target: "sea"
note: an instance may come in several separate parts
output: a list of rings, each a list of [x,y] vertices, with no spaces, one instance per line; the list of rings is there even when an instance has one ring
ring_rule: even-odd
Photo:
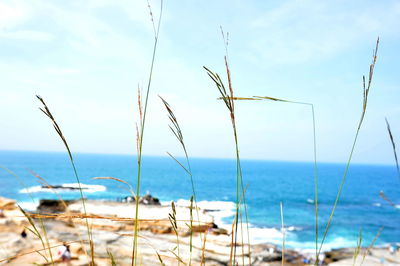
[[[252,243],[272,243],[278,245],[282,243],[281,215],[280,202],[282,204],[285,232],[285,246],[295,249],[312,250],[315,246],[314,167],[313,163],[301,162],[242,160],[243,180],[246,187],[246,202]],[[383,165],[351,164],[340,199],[322,250],[346,247],[355,247],[362,232],[362,246],[369,246],[376,237],[375,246],[382,246],[400,242],[400,180],[394,166]],[[0,196],[15,199],[25,209],[34,211],[40,199],[58,199],[57,195],[50,189],[43,188],[35,174],[39,175],[52,185],[76,186],[76,179],[67,153],[52,152],[0,151]],[[190,158],[198,203],[201,207],[212,211],[217,223],[225,226],[231,224],[235,213],[236,189],[236,163],[234,159],[222,159]],[[137,164],[136,157],[131,155],[82,154],[77,152],[74,156],[76,167],[86,198],[101,200],[120,200],[130,194],[126,186],[113,180],[92,179],[96,177],[113,177],[125,180],[136,187]],[[168,157],[144,156],[142,161],[141,194],[149,193],[158,198],[165,204],[171,201],[184,202],[190,199],[192,192],[190,179],[186,172],[174,161]],[[319,239],[321,239],[333,205],[345,168],[345,164],[329,163],[318,163],[319,189]],[[78,199],[80,192],[67,189],[57,191],[63,199]],[[382,191],[387,199],[379,195]]]

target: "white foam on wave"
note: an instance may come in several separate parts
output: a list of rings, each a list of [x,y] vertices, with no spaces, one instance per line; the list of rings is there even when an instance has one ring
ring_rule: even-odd
[[[38,207],[39,203],[36,199],[35,202],[29,201],[31,202],[18,202],[18,205],[23,209],[27,211],[36,211],[37,207]]]
[[[198,201],[197,203],[197,207],[208,212],[208,213],[214,217],[214,221],[217,225],[225,228],[227,224],[223,221],[224,218],[233,216],[235,213],[235,203],[230,201]],[[181,199],[176,202],[177,207],[178,206],[190,207],[190,201],[188,200]]]
[[[48,188],[40,186],[34,186],[27,188],[22,189],[18,192],[23,194],[32,193],[40,193],[38,192],[47,193],[54,193],[54,191],[59,192],[65,193],[66,192],[79,192],[79,184],[77,183],[65,183],[67,184],[62,184],[61,187],[53,188]],[[91,193],[100,192],[106,191],[106,187],[101,185],[92,185],[84,184],[80,183],[83,192],[87,193]]]
[[[321,251],[323,252],[328,251],[339,248],[351,248],[355,246],[355,240],[352,238],[350,239],[342,237],[336,237],[336,238],[326,241],[322,247]],[[315,242],[313,241],[303,242],[292,240],[288,240],[290,241],[285,241],[285,245],[289,247],[291,247],[300,252],[303,254],[307,254],[311,257],[315,257]]]
[[[214,217],[214,221],[219,227],[224,228],[230,231],[233,225],[225,222],[224,218],[233,217],[235,214],[235,203],[228,201],[199,201],[197,204],[200,209],[208,211],[208,213]],[[249,224],[250,243],[255,244],[270,243],[278,246],[282,246],[282,240],[283,234],[281,228],[269,227],[258,227],[252,224]],[[299,233],[300,235],[303,228],[286,224],[285,229],[285,244],[287,247],[295,249],[311,256],[315,253],[315,241],[301,241],[297,238]],[[349,239],[344,237],[338,237],[326,240],[321,251],[327,251],[335,248],[354,247],[355,243],[353,238]],[[187,207],[191,205],[189,200],[180,199],[176,203],[177,206]],[[243,236],[247,240],[247,230],[244,224],[243,231],[244,229]],[[162,205],[170,205],[170,202],[162,202]]]

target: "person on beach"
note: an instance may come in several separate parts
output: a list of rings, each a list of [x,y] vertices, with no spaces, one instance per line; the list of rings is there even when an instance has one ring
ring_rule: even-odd
[[[22,238],[26,238],[27,236],[26,230],[24,228],[22,232],[21,231],[21,236]]]
[[[63,243],[63,246],[61,246],[58,252],[58,256],[59,255],[61,260],[64,262],[69,262],[71,259],[71,254],[69,245],[68,245],[65,243]]]

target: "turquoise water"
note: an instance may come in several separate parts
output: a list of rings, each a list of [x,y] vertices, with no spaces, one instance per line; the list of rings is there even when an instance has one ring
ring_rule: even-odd
[[[313,248],[315,239],[314,219],[315,215],[312,200],[314,198],[313,163],[286,162],[242,160],[244,182],[248,185],[246,197],[253,242],[264,242],[281,243],[279,230],[281,221],[279,202],[283,201],[285,224],[288,228],[287,245],[294,248]],[[361,165],[353,164],[350,168],[349,174],[326,241],[325,248],[355,246],[361,225],[363,233],[363,245],[368,246],[380,228],[384,228],[376,244],[400,242],[400,209],[391,206],[379,196],[379,191],[384,191],[386,196],[396,203],[400,204],[400,181],[397,176],[395,167],[378,165]],[[67,154],[61,153],[0,151],[0,165],[7,167],[20,177],[24,185],[6,171],[0,169],[0,196],[17,199],[24,206],[28,206],[30,199],[24,189],[29,187],[35,200],[58,197],[51,192],[40,190],[39,184],[28,170],[33,170],[53,185],[58,185],[76,182]],[[236,196],[235,183],[235,161],[228,159],[204,159],[192,158],[191,163],[194,176],[198,200],[211,209],[218,209],[222,212],[215,212],[217,218],[228,224],[232,221],[232,210]],[[76,154],[75,159],[78,172],[82,183],[89,185],[97,185],[85,194],[89,199],[109,199],[113,200],[129,195],[128,191],[120,183],[109,180],[93,180],[92,177],[109,176],[123,179],[135,185],[137,164],[134,156],[116,155]],[[171,159],[166,157],[144,157],[141,189],[142,193],[149,192],[163,201],[189,199],[191,195],[190,180],[183,170]],[[341,164],[319,163],[320,232],[324,229],[322,225],[326,224],[345,166]],[[79,192],[59,192],[64,199],[79,198]]]

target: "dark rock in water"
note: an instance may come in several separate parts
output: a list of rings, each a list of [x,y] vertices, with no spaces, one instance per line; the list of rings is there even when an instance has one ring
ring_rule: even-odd
[[[351,258],[354,256],[354,247],[353,249],[349,248],[343,248],[341,249],[334,249],[325,253],[325,258],[324,262],[326,263],[330,263],[346,259]]]
[[[61,212],[65,212],[66,210],[66,206],[76,201],[72,200],[65,200],[63,201],[59,200],[41,199],[39,205],[37,208],[38,213],[39,212],[56,213]]]
[[[42,185],[42,188],[51,189],[61,189],[76,190],[80,190],[80,189],[79,187],[66,186],[60,185]],[[80,188],[83,190],[88,189],[84,187]]]
[[[139,203],[145,205],[161,205],[161,204],[158,198],[154,197],[150,194],[146,194],[145,196],[141,197],[139,197]],[[121,199],[121,202],[131,203],[135,202],[135,198],[131,196],[128,196]]]
[[[144,196],[139,198],[139,203],[146,205],[161,205],[161,204],[158,198],[153,197],[151,194],[147,194]]]

